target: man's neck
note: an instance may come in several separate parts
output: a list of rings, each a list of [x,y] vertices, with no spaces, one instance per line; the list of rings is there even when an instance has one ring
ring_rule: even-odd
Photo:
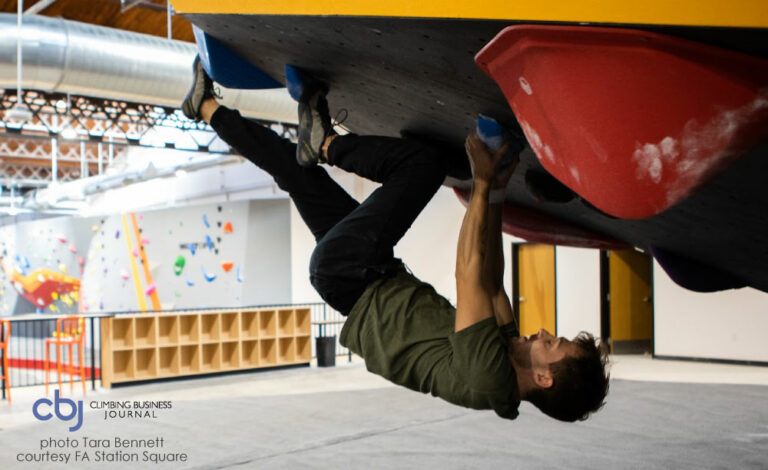
[[[517,381],[518,395],[521,400],[526,399],[528,393],[536,387],[536,385],[533,380],[533,373],[531,369],[522,367],[512,362],[513,367],[515,371]]]

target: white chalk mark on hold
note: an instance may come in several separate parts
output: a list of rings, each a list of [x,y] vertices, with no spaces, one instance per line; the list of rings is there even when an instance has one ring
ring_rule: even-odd
[[[590,147],[594,153],[602,163],[606,163],[608,160],[608,155],[604,148],[600,144],[587,130],[582,127],[581,131]]]
[[[532,89],[528,81],[522,76],[520,76],[518,80],[521,87],[527,95],[532,95]]]
[[[706,123],[701,124],[694,119],[689,120],[684,126],[679,140],[669,136],[664,137],[658,144],[636,142],[632,159],[637,162],[636,176],[638,180],[648,178],[656,184],[660,183],[665,173],[669,173],[664,184],[666,192],[666,200],[668,205],[674,204],[684,197],[689,191],[721,168],[725,161],[735,156],[734,150],[744,143],[733,142],[737,130],[744,124],[754,121],[759,113],[764,115],[768,109],[768,98],[758,95],[753,101],[735,110],[723,110]]]
[[[549,145],[544,145],[543,149],[545,154],[548,158],[550,160],[553,162],[554,162],[554,155]]]
[[[577,168],[575,167],[571,167],[570,170],[571,175],[576,182],[579,183],[580,183],[580,174]]]

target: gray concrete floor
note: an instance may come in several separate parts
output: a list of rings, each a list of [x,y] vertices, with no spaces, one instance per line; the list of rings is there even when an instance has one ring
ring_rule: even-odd
[[[640,357],[616,357],[609,401],[605,409],[586,422],[566,425],[547,418],[525,403],[517,421],[500,420],[493,413],[466,410],[393,385],[367,372],[361,362],[341,363],[336,368],[301,368],[156,383],[89,392],[83,401],[86,409],[82,429],[69,433],[66,423],[55,418],[41,423],[31,415],[32,404],[44,394],[41,388],[16,389],[12,406],[0,401],[0,468],[97,468],[296,469],[311,468],[366,469],[570,468],[673,469],[768,468],[768,368],[661,361]],[[149,451],[188,453],[188,462],[163,464],[95,462],[95,449],[88,449],[91,463],[19,463],[16,455],[41,453],[41,440],[68,438],[78,441],[78,448],[52,450],[72,456],[83,449],[82,439],[164,439],[164,448]],[[89,409],[92,403],[129,400],[172,401],[172,409],[157,411],[156,418],[104,420],[103,411]],[[74,400],[84,399],[75,388]]]

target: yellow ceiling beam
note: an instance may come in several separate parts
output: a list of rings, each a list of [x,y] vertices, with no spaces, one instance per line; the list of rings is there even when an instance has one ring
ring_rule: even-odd
[[[355,16],[486,19],[518,21],[543,21],[667,25],[734,27],[768,27],[768,0],[637,0],[633,1],[617,0],[483,0],[479,3],[467,0],[304,0],[257,1],[247,0],[172,0],[173,7],[178,13],[199,14],[221,14]]]

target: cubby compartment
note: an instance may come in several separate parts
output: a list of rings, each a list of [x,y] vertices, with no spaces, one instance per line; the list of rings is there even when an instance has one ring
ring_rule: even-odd
[[[180,371],[179,348],[176,346],[171,346],[167,347],[161,347],[159,350],[159,368],[158,372],[160,376],[177,375]]]
[[[152,317],[141,317],[135,319],[135,345],[140,348],[142,347],[155,346],[156,342],[156,319],[153,315]]]
[[[302,362],[311,362],[311,344],[309,335],[304,337],[298,337],[295,339],[296,343],[296,355],[295,360]]]
[[[221,369],[234,369],[240,367],[239,343],[235,341],[236,342],[226,342],[222,343],[221,348]]]
[[[102,384],[105,388],[117,383],[266,367],[271,367],[310,362],[312,354],[311,312],[309,308],[274,308],[243,310],[237,308],[222,310],[197,310],[150,314],[122,315],[101,319]]]
[[[221,345],[217,342],[212,344],[206,344],[202,345],[202,371],[218,371],[221,367]]]
[[[133,347],[133,336],[134,338],[133,322],[133,318],[115,318],[112,323],[112,344],[113,350],[115,350]]]
[[[259,335],[258,312],[240,312],[241,326],[241,330],[242,338],[247,339],[257,339]]]
[[[199,339],[199,319],[198,315],[181,315],[179,318],[180,329],[179,336],[180,343],[183,344],[197,343]]]
[[[135,367],[137,379],[149,378],[153,378],[157,376],[157,354],[155,348],[149,348],[145,349],[137,349],[135,357]]]
[[[263,339],[259,341],[260,353],[260,366],[271,366],[276,365],[276,339]]]
[[[215,342],[219,341],[220,335],[219,337],[220,318],[219,314],[201,314],[201,342]]]
[[[158,318],[158,337],[160,345],[176,345],[179,341],[179,316],[164,316]]]
[[[289,336],[293,336],[294,332],[294,316],[292,310],[282,310],[278,312],[278,321],[277,325],[278,331],[278,336],[283,337]]]
[[[131,349],[126,351],[117,351],[113,353],[113,381],[117,382],[131,380],[135,379],[134,358],[134,353]]]
[[[180,347],[180,372],[183,374],[197,373],[201,370],[200,361],[200,350],[198,345],[184,345]]]
[[[274,338],[276,334],[276,318],[275,320],[276,312],[274,311],[260,311],[259,314],[259,330],[260,338]]]
[[[280,338],[278,341],[278,362],[280,364],[293,362],[295,358],[294,337],[290,337],[288,338]]]
[[[242,342],[241,350],[242,352],[242,358],[241,363],[242,367],[255,367],[259,366],[259,342],[256,340],[248,340]]]
[[[309,335],[311,330],[311,322],[310,309],[306,308],[304,309],[300,309],[294,310],[295,324],[295,335]]]
[[[221,341],[227,341],[238,340],[239,334],[238,312],[221,313]]]

